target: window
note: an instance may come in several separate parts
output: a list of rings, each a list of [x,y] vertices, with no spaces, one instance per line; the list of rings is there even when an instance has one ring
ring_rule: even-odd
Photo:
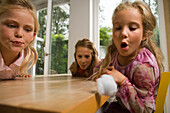
[[[69,16],[69,5],[68,3],[66,4],[58,5],[54,5],[52,11],[52,16],[51,23],[52,21],[51,28],[51,44],[48,45],[50,49],[51,52],[48,54],[45,53],[45,46],[47,21],[47,8],[39,10],[37,13],[38,13],[38,17],[40,28],[39,32],[37,36],[37,51],[39,56],[36,65],[36,71],[35,75],[43,75],[44,73],[44,57],[45,55],[49,55],[50,57],[49,64],[49,74],[60,74],[67,73],[67,68],[68,42]]]
[[[99,21],[100,37],[100,47],[99,52],[100,50],[99,59],[103,59],[105,56],[106,51],[107,47],[110,43],[110,42],[112,39],[112,16],[113,12],[117,5],[121,3],[123,1],[117,0],[119,1],[111,0],[100,0],[99,7]]]

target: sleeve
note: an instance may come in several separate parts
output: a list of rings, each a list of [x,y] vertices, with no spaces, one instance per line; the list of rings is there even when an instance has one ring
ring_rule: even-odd
[[[98,72],[100,68],[101,62],[99,61],[93,69],[93,74],[87,79],[90,80],[94,80],[94,78]]]
[[[93,73],[95,73],[99,71],[101,63],[99,60],[98,62],[93,69]]]
[[[132,113],[152,113],[155,108],[155,89],[158,85],[158,83],[156,83],[156,79],[154,74],[154,70],[153,67],[147,66],[149,65],[141,64],[143,65],[139,65],[134,69],[133,78],[131,82],[127,79],[124,84],[120,87],[116,95],[116,96],[120,98],[125,107]]]

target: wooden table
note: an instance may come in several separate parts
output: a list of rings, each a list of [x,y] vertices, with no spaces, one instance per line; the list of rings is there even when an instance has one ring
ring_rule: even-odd
[[[0,113],[95,113],[100,107],[109,97],[103,96],[99,96],[97,92],[97,87],[95,82],[93,81],[89,81],[83,78],[73,78],[70,76],[38,76],[36,77],[28,78],[22,79],[24,78],[18,78],[15,80],[0,81]]]

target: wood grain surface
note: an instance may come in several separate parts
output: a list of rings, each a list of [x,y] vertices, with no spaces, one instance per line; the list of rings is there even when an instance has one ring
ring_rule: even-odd
[[[70,76],[36,76],[38,77],[26,78],[17,78],[16,80],[12,80],[0,81],[0,113],[95,113],[100,107],[109,97],[103,96],[99,96],[97,92],[97,89],[96,82],[92,81],[88,81],[87,79],[83,78],[73,78]]]

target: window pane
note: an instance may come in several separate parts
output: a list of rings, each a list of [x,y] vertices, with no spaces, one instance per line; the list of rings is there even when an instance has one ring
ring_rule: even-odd
[[[121,0],[100,0],[99,7],[99,21],[100,37],[100,50],[99,59],[103,59],[105,56],[106,49],[108,45],[109,45],[112,38],[112,15],[115,8],[118,4],[122,2]]]
[[[65,5],[54,6],[53,8],[52,29],[52,34],[51,53],[51,67],[50,74],[62,74],[67,73],[67,67],[68,49],[68,38],[69,20],[69,5],[67,4],[63,4]]]
[[[153,39],[158,47],[160,47],[159,33],[159,24],[158,11],[158,1],[156,0],[142,0],[150,6],[151,10],[155,17],[157,22],[157,27],[156,25],[155,32],[154,31],[155,34],[155,38]]]
[[[51,35],[51,45],[48,46],[51,46],[51,55],[50,53],[51,61],[50,65],[51,64],[49,72],[51,72],[48,74],[60,74],[67,73],[67,65],[68,47],[68,36],[69,18],[69,6],[68,4],[65,4],[61,5],[53,6],[52,22]],[[39,56],[38,59],[36,66],[36,75],[42,75],[44,71],[44,64],[45,46],[46,31],[47,15],[47,10],[46,8],[42,10],[39,10],[38,13],[38,17],[40,28],[39,32],[37,36],[37,51]]]
[[[40,10],[36,13],[38,13],[39,29],[40,28],[38,33],[37,36],[37,45],[38,59],[36,65],[36,74],[34,75],[43,75],[44,67],[44,62],[45,46],[45,41],[46,31],[47,15],[47,10],[46,8],[42,10]]]

